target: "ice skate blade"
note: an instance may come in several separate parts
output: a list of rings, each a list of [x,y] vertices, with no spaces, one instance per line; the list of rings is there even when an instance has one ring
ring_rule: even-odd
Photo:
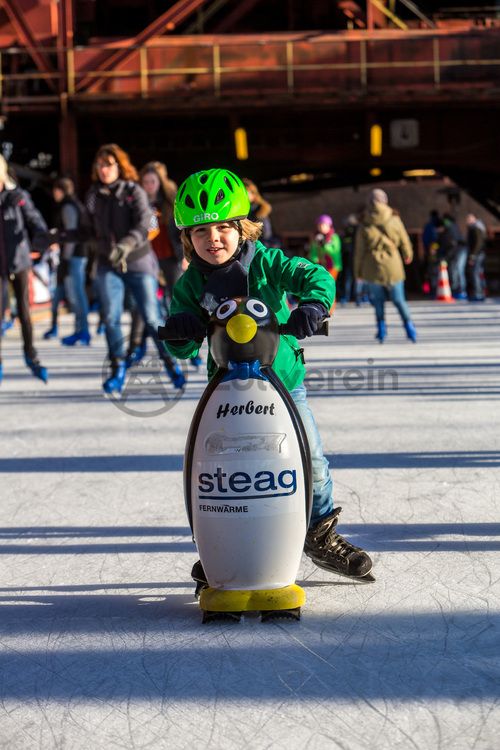
[[[361,577],[352,579],[352,580],[356,580],[361,582],[362,583],[368,583],[375,582],[376,580],[375,576],[370,572],[368,572],[368,573]]]
[[[204,624],[216,621],[221,621],[240,622],[242,614],[241,612],[230,612],[208,611],[203,611],[202,624]]]
[[[291,620],[296,621],[300,620],[301,614],[301,610],[300,606],[295,608],[279,610],[265,610],[261,612],[261,622],[263,623],[279,619],[284,620]]]
[[[267,590],[223,590],[210,587],[203,588],[200,593],[199,605],[206,615],[213,612],[222,613],[248,612],[255,611],[262,613],[283,611],[288,612],[299,609],[305,602],[305,592],[297,583],[282,588]]]
[[[375,576],[370,571],[363,576],[355,576],[342,573],[318,562],[312,560],[316,566],[329,572],[339,576],[347,579],[353,582],[368,583],[375,582],[376,580]]]

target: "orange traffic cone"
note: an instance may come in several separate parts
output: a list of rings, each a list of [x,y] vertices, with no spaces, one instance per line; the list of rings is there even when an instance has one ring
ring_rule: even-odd
[[[455,301],[452,296],[451,291],[447,269],[447,263],[443,259],[440,263],[439,270],[436,299],[438,301],[452,303]]]

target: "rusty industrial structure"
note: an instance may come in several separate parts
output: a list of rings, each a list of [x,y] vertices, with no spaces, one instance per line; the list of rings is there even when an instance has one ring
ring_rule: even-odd
[[[500,11],[475,9],[446,11],[446,3],[440,3],[440,12],[429,14],[422,3],[390,0],[315,2],[309,5],[288,0],[270,2],[253,0],[180,0],[170,4],[132,0],[0,0],[0,122],[7,137],[20,149],[29,142],[35,150],[52,150],[58,170],[71,174],[87,173],[94,149],[102,141],[119,141],[140,164],[152,156],[165,159],[178,177],[207,161],[238,165],[232,144],[234,131],[240,126],[247,137],[252,174],[271,185],[299,175],[322,175],[333,184],[351,184],[379,177],[395,178],[404,170],[431,168],[456,178],[496,213],[500,213],[500,182],[498,116],[500,108]],[[369,146],[372,125],[380,125],[381,143],[378,153]]]

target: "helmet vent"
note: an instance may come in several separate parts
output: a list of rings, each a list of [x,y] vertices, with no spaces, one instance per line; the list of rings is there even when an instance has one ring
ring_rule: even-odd
[[[220,188],[216,196],[214,203],[217,204],[219,203],[224,199],[225,195],[224,191],[221,189]]]
[[[186,190],[187,186],[187,185],[185,182],[181,189],[179,194],[178,199],[181,200]]]
[[[208,174],[206,173],[204,173],[200,176],[199,181],[201,184],[205,184],[206,183],[208,179]]]
[[[234,192],[234,188],[232,183],[228,178],[227,176],[224,176],[224,181],[227,186],[231,192]]]
[[[206,210],[208,202],[208,195],[207,193],[204,189],[200,194],[199,198],[199,202],[203,210]]]
[[[190,208],[193,209],[195,208],[195,205],[190,195],[188,194],[185,199],[185,205]]]

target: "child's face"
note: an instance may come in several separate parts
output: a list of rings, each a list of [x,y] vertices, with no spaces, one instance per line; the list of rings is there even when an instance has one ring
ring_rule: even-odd
[[[153,198],[156,197],[160,187],[160,181],[158,177],[155,173],[151,171],[144,174],[141,181],[142,186],[148,195],[148,196]]]
[[[325,235],[327,235],[331,229],[331,225],[327,222],[322,222],[317,225],[318,229],[318,231]]]
[[[200,258],[214,265],[220,265],[226,262],[234,255],[237,250],[240,237],[239,233],[234,224],[230,222],[220,222],[222,223],[209,224],[192,228],[190,234],[191,240],[195,251]]]

